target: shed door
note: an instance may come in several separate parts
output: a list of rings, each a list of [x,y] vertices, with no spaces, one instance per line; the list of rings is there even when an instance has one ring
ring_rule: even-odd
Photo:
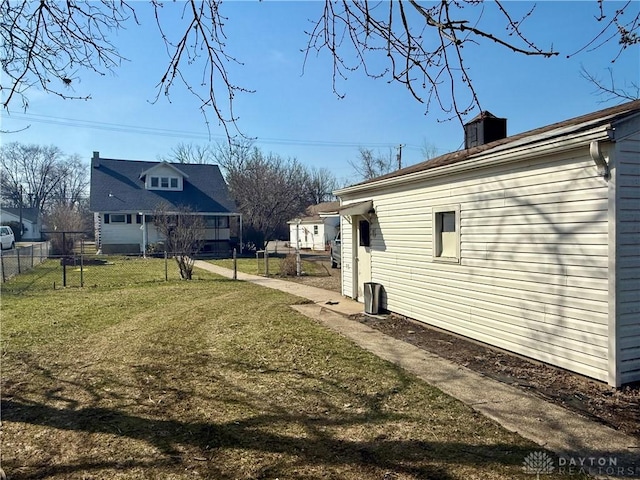
[[[354,246],[353,250],[355,254],[354,263],[356,266],[356,282],[353,283],[356,288],[355,296],[359,302],[364,302],[364,283],[371,281],[371,262],[370,239],[370,225],[364,216],[353,216],[353,224],[354,234],[353,236]]]

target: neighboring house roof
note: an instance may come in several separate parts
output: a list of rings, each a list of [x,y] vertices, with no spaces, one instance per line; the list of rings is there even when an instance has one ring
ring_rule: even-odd
[[[187,206],[196,212],[221,213],[234,213],[238,211],[236,206],[229,193],[227,185],[217,165],[205,164],[169,164],[165,162],[157,162],[122,160],[98,158],[92,158],[90,201],[90,209],[95,212],[139,211],[152,213],[162,202],[177,208]],[[144,175],[164,163],[184,175],[183,191],[155,190],[145,190]]]
[[[39,211],[38,208],[22,208],[22,215],[23,221],[28,221],[32,223],[37,223]],[[0,207],[0,212],[5,213],[5,212],[18,218],[20,217],[20,208],[16,207]]]
[[[329,216],[338,215],[338,210],[340,207],[340,201],[334,201],[332,202],[323,202],[319,204],[308,206],[305,210],[305,215],[298,217],[287,222],[288,224],[302,223],[323,223],[323,219]]]
[[[334,201],[332,202],[325,202],[307,207],[305,212],[307,216],[315,216],[337,213],[340,206],[340,201]]]
[[[514,148],[521,148],[543,141],[548,141],[595,128],[602,125],[609,125],[631,115],[640,115],[640,99],[627,103],[556,123],[464,150],[449,153],[390,173],[340,190],[335,193],[339,195],[345,191],[358,190],[372,186],[380,182],[423,172],[442,167],[470,161],[478,157],[508,150]]]

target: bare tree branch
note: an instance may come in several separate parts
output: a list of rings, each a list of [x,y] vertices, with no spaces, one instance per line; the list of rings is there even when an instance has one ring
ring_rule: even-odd
[[[232,138],[229,126],[235,127],[236,132],[240,133],[236,123],[238,119],[233,112],[233,99],[238,92],[252,92],[233,83],[228,75],[228,65],[232,63],[241,64],[237,59],[227,53],[226,46],[226,36],[222,28],[227,18],[220,14],[221,0],[189,0],[183,11],[183,20],[187,20],[187,27],[176,43],[170,40],[164,30],[160,12],[163,4],[160,0],[153,0],[156,22],[165,44],[170,61],[157,86],[156,102],[162,93],[170,101],[170,92],[176,81],[182,83],[185,88],[199,100],[201,112],[209,128],[207,111],[212,108],[220,124],[224,127],[227,137]],[[201,62],[202,80],[199,85],[192,84],[183,73],[183,66]],[[226,109],[225,111],[215,93],[221,91],[226,93]]]
[[[415,99],[426,104],[428,110],[433,100],[441,110],[461,119],[473,108],[480,108],[480,103],[464,60],[463,51],[465,44],[488,41],[518,54],[548,57],[558,55],[553,49],[544,50],[538,47],[524,35],[520,27],[523,20],[529,16],[529,12],[520,20],[514,20],[501,3],[496,2],[506,22],[510,36],[501,39],[496,32],[489,32],[471,24],[464,17],[464,6],[476,6],[483,2],[474,0],[457,2],[445,0],[435,5],[425,6],[414,0],[391,0],[387,8],[383,10],[380,3],[372,4],[365,0],[342,0],[337,2],[326,0],[323,14],[308,34],[305,63],[311,53],[327,49],[333,58],[333,89],[339,96],[336,79],[345,78],[347,73],[362,68],[369,77],[377,78],[389,75],[392,81],[398,82],[406,87]],[[370,71],[367,63],[369,55],[384,52],[388,60],[388,68],[375,72]],[[353,60],[348,60],[344,52],[348,46],[353,52]],[[466,88],[466,96],[461,90]]]
[[[582,65],[580,73],[582,78],[593,84],[596,88],[594,93],[599,96],[604,97],[601,101],[602,103],[612,101],[610,100],[629,101],[640,99],[640,84],[636,82],[632,82],[622,87],[616,85],[614,74],[612,68],[607,68],[609,76],[608,83],[592,74]]]
[[[125,1],[114,2],[109,0],[91,1],[71,0],[64,2],[41,0],[37,2],[2,0],[0,7],[0,38],[1,42],[0,57],[3,72],[6,77],[0,86],[0,92],[3,96],[2,106],[7,110],[15,97],[20,97],[24,108],[28,106],[27,90],[36,86],[47,92],[65,99],[89,99],[91,94],[75,95],[70,91],[72,84],[78,81],[77,70],[87,70],[102,75],[117,68],[123,59],[109,36],[132,19],[136,21],[134,9]]]
[[[359,69],[372,78],[383,78],[406,87],[415,100],[424,103],[428,113],[434,105],[450,118],[462,118],[473,109],[482,109],[466,60],[471,45],[493,45],[518,55],[548,57],[559,54],[553,47],[541,48],[525,30],[525,22],[534,14],[534,8],[515,16],[516,2],[477,0],[446,0],[424,4],[416,0],[390,0],[386,3],[363,0],[325,0],[319,17],[308,33],[303,67],[313,54],[328,51],[332,58],[332,89],[341,98],[340,82]],[[0,62],[2,69],[0,88],[1,105],[7,110],[18,101],[28,108],[28,90],[33,88],[67,99],[90,99],[90,92],[76,92],[85,72],[101,75],[114,72],[124,59],[116,46],[113,33],[131,24],[139,24],[136,12],[140,8],[136,2],[125,0],[0,0]],[[252,91],[235,83],[231,77],[233,66],[243,64],[229,52],[224,26],[228,20],[221,12],[222,0],[186,0],[180,4],[150,0],[154,17],[168,57],[168,65],[159,77],[155,101],[163,95],[171,102],[171,93],[178,86],[194,95],[208,127],[210,116],[215,116],[230,140],[240,132],[233,99],[240,93]],[[571,57],[617,40],[620,47],[613,62],[627,49],[640,44],[640,13],[632,0],[622,4],[593,0],[597,7],[593,20],[601,26],[585,45],[566,56]],[[481,21],[485,8],[495,8],[506,29],[484,27]],[[172,37],[176,21],[175,9],[182,7],[178,33]],[[384,65],[373,63],[376,57],[385,59]],[[201,76],[193,81],[193,69]],[[164,8],[172,18],[164,18]]]
[[[391,172],[397,168],[397,162],[390,148],[388,154],[376,153],[371,149],[359,147],[359,156],[357,160],[349,160],[349,164],[358,176],[363,180],[369,180]]]
[[[195,261],[195,254],[201,249],[204,242],[205,224],[202,216],[194,213],[190,207],[184,206],[174,209],[163,203],[157,206],[153,215],[153,222],[156,229],[161,236],[165,238],[167,252],[173,255],[179,268],[182,279],[191,280]]]

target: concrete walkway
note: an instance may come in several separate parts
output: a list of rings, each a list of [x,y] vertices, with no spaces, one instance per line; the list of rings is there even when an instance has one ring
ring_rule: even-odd
[[[388,336],[359,322],[347,319],[349,315],[363,313],[363,305],[334,292],[293,282],[245,274],[238,272],[238,279],[286,292],[311,300],[313,304],[292,306],[298,311],[349,338],[358,345],[382,358],[401,366],[445,393],[461,401],[510,430],[567,459],[566,472],[572,458],[578,464],[573,471],[577,473],[581,461],[585,471],[601,478],[614,478],[601,473],[611,474],[612,470],[598,467],[598,462],[617,462],[614,473],[625,478],[640,478],[640,441],[512,386],[491,379],[404,342]],[[230,270],[197,260],[195,266],[232,279],[234,273]]]

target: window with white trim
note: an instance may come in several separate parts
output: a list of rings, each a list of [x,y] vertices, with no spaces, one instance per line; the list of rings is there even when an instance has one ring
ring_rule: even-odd
[[[446,205],[442,206],[433,207],[433,261],[460,263],[460,205]]]
[[[181,187],[180,182],[178,177],[160,176],[150,176],[148,186],[147,188],[154,189],[176,190],[180,190]]]

